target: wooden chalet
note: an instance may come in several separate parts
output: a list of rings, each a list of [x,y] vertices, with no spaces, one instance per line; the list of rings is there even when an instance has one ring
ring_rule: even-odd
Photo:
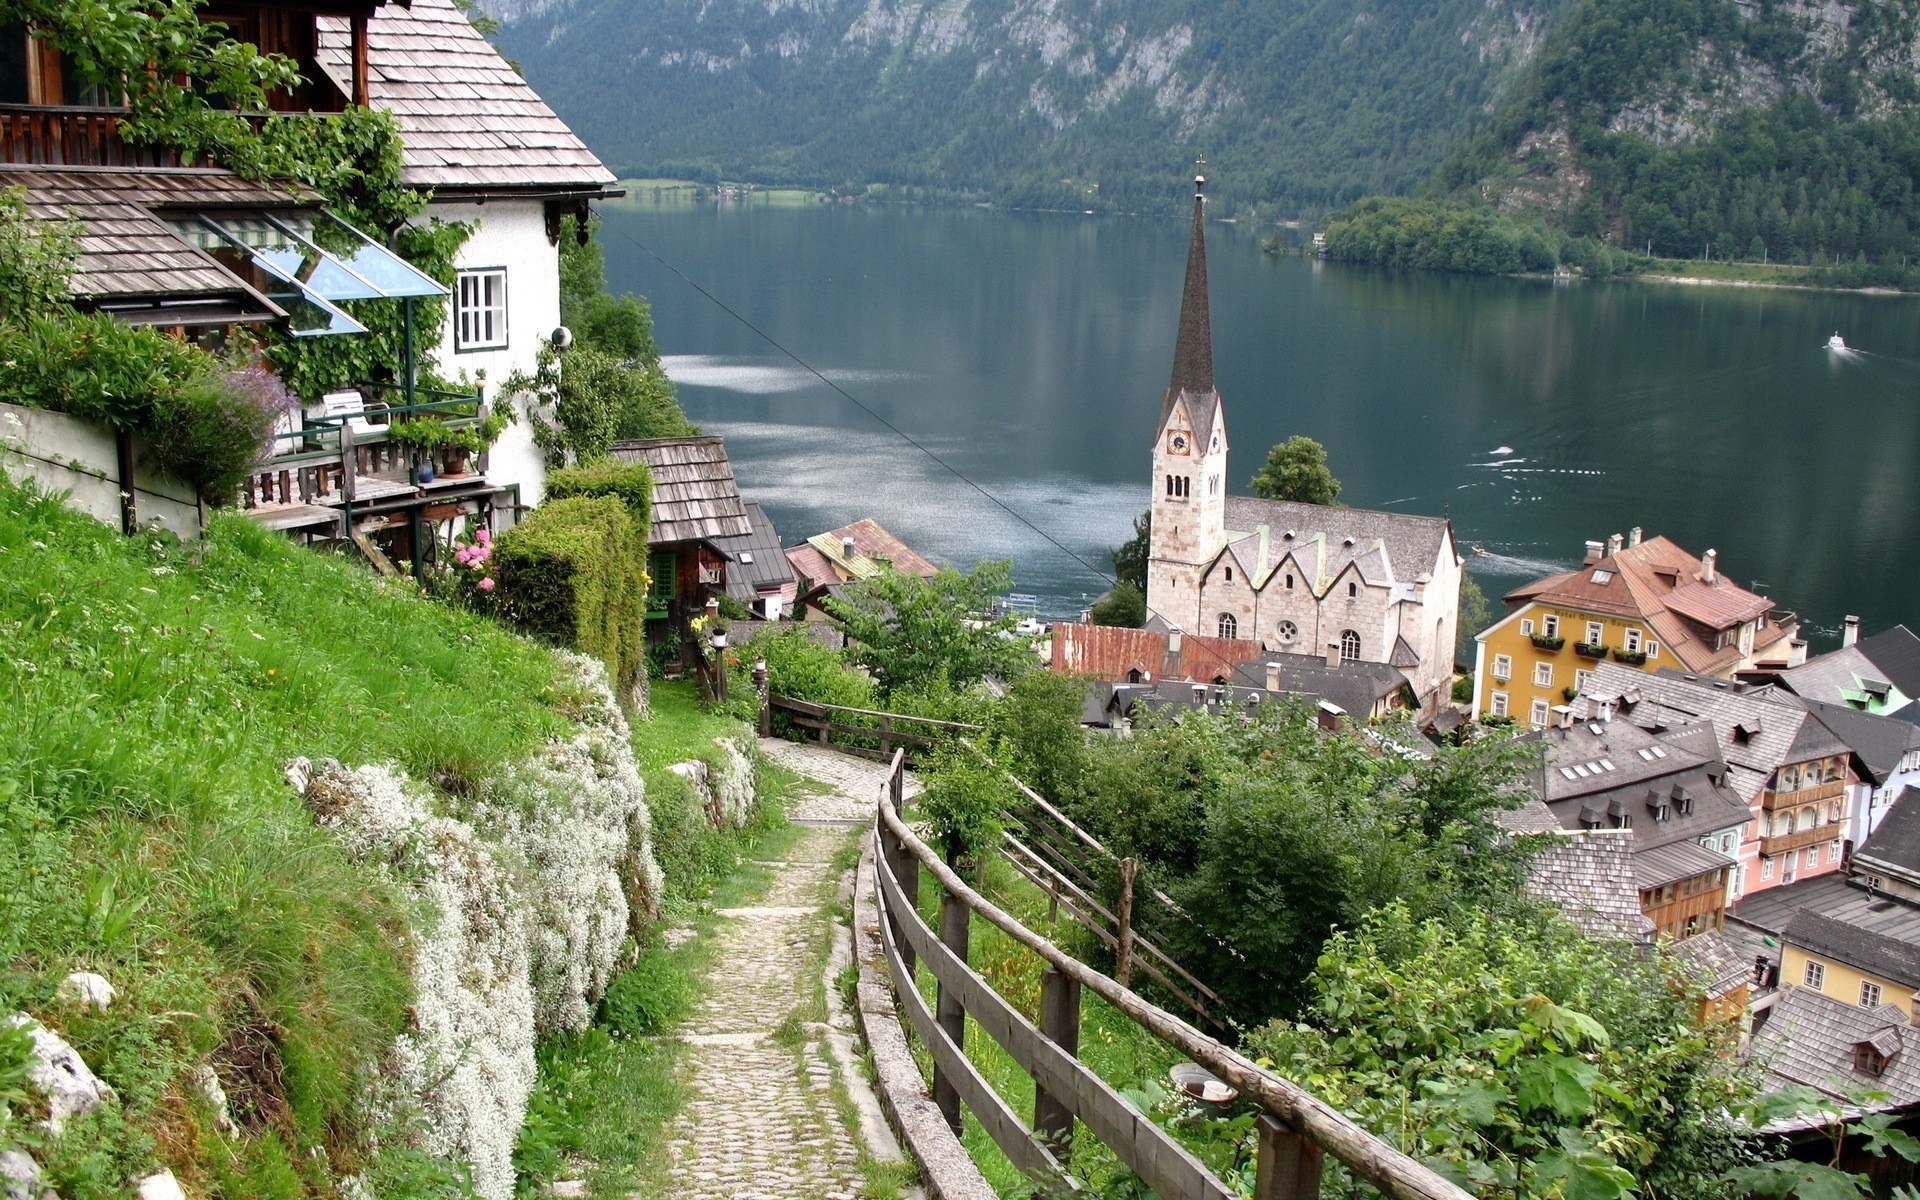
[[[649,622],[667,622],[661,629],[680,626],[701,612],[708,597],[724,593],[728,586],[730,555],[725,547],[731,539],[751,538],[755,530],[738,488],[723,439],[718,435],[615,441],[609,455],[617,461],[648,465],[653,477],[652,518],[649,535],[651,585],[647,615]]]
[[[847,583],[872,578],[888,569],[931,578],[939,569],[874,520],[864,518],[849,525],[814,536],[784,553],[798,583],[793,613],[800,619],[825,619],[822,603],[828,596],[838,596]]]

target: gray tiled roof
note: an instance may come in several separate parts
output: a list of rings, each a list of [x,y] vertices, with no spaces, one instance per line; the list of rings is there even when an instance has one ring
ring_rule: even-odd
[[[1632,840],[1622,832],[1607,830],[1563,835],[1540,852],[1532,861],[1526,890],[1555,905],[1591,937],[1604,940],[1646,941],[1655,927],[1640,911],[1638,889],[1632,871]]]
[[[1877,787],[1895,774],[1906,754],[1920,747],[1920,727],[1908,721],[1869,713],[1855,708],[1794,696],[1794,700],[1806,707],[1854,751],[1857,765]]]
[[[1293,544],[1303,544],[1316,534],[1325,534],[1324,577],[1332,579],[1351,561],[1367,557],[1378,543],[1397,582],[1405,584],[1433,571],[1448,537],[1449,523],[1447,519],[1409,514],[1230,495],[1225,504],[1225,528],[1242,536],[1257,535],[1264,525],[1268,534],[1267,563],[1277,563],[1289,546],[1284,534],[1294,532]]]
[[[1857,692],[1862,682],[1875,679],[1891,683],[1857,644],[1810,658],[1800,666],[1781,673],[1780,680],[1796,694],[1809,699],[1837,704],[1844,703],[1848,693]]]
[[[1868,871],[1879,869],[1912,877],[1920,874],[1920,789],[1909,786],[1897,797],[1879,824],[1854,854],[1853,861],[1858,870]]]
[[[711,436],[615,441],[609,456],[620,462],[648,464],[653,474],[652,521],[648,543],[658,546],[684,542],[749,536],[753,531],[721,436]]]
[[[746,501],[743,506],[752,528],[749,534],[717,540],[714,545],[734,563],[727,573],[728,593],[742,600],[752,600],[763,590],[775,590],[795,582],[795,573],[787,559],[772,521],[758,502]]]
[[[1616,815],[1630,818],[1636,870],[1642,888],[1657,886],[1732,863],[1724,856],[1696,845],[1693,839],[1743,824],[1751,817],[1747,804],[1725,783],[1724,763],[1655,736],[1623,720],[1578,722],[1570,728],[1548,728],[1527,736],[1545,746],[1543,762],[1530,773],[1534,787],[1563,828],[1578,829],[1589,810],[1610,827]],[[1657,818],[1655,797],[1665,802],[1666,819]],[[1678,845],[1684,847],[1648,856],[1651,852]]]
[[[1804,907],[1788,922],[1781,939],[1814,954],[1843,962],[1862,971],[1887,978],[1911,987],[1920,988],[1920,941],[1864,927],[1850,920],[1842,920]],[[1874,903],[1886,904],[1898,902],[1882,899]]]
[[[1758,797],[1774,771],[1783,764],[1826,755],[1851,754],[1850,748],[1800,703],[1726,681],[1686,675],[1666,670],[1646,672],[1611,662],[1599,662],[1575,706],[1581,716],[1596,711],[1600,702],[1619,700],[1621,716],[1644,728],[1666,728],[1706,721],[1713,727],[1721,756],[1732,766],[1732,782],[1737,792],[1749,803]],[[1736,726],[1749,732],[1747,738],[1736,737]]]
[[[1828,873],[1748,894],[1734,904],[1729,913],[1730,918],[1778,938],[1795,914],[1804,909],[1810,908],[1831,914],[1851,911],[1856,899],[1864,903],[1865,889],[1852,885],[1844,874]],[[1920,921],[1914,925],[1915,933],[1920,935]]]
[[[1920,638],[1902,624],[1860,640],[1856,645],[1878,669],[1879,674],[1893,683],[1910,697],[1920,697]]]
[[[314,203],[311,192],[255,184],[223,170],[173,169],[108,170],[77,168],[45,169],[11,167],[0,171],[0,188],[25,187],[27,203],[36,219],[54,220],[70,214],[83,224],[78,262],[70,284],[77,297],[105,300],[150,296],[206,297],[247,293],[243,282],[208,255],[179,238],[161,214],[167,211],[214,211],[233,208],[289,207]]]
[[[1872,892],[1843,876],[1830,874],[1754,893],[1735,904],[1730,918],[1816,953],[1873,973],[1920,987],[1920,906]]]
[[[1776,1004],[1768,1021],[1755,1036],[1749,1057],[1763,1067],[1770,1090],[1790,1084],[1806,1084],[1843,1100],[1850,1091],[1865,1090],[1887,1093],[1874,1107],[1904,1105],[1920,1099],[1920,1029],[1909,1028],[1899,1007],[1886,1003],[1870,1010],[1804,987],[1789,986]],[[1899,1048],[1890,1057],[1883,1074],[1876,1077],[1854,1069],[1855,1046],[1884,1039],[1891,1034]]]
[[[401,126],[404,143],[404,180],[409,186],[447,190],[528,188],[596,191],[614,182],[614,177],[449,0],[413,0],[409,9],[387,4],[369,19],[369,78],[372,105],[393,111]],[[319,16],[319,62],[338,86],[351,95],[350,31],[347,18]]]
[[[1682,972],[1710,998],[1719,998],[1752,979],[1754,968],[1753,958],[1746,954],[1740,940],[1716,928],[1673,943],[1671,951]]]
[[[1636,885],[1642,890],[1659,887],[1682,880],[1696,877],[1717,869],[1731,870],[1737,865],[1730,857],[1689,840],[1678,840],[1650,848],[1636,847],[1633,859],[1633,869]]]
[[[1269,654],[1240,664],[1234,668],[1234,683],[1242,687],[1262,689],[1266,688],[1266,663],[1272,662],[1280,666],[1280,692],[1330,702],[1357,719],[1364,720],[1370,715],[1375,704],[1409,683],[1400,670],[1386,664],[1355,661],[1330,668],[1322,657],[1292,654]]]

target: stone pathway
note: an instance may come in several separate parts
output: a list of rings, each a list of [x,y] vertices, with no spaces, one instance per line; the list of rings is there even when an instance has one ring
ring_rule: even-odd
[[[811,1006],[822,985],[818,949],[831,918],[822,913],[838,885],[830,860],[870,820],[885,766],[790,743],[770,741],[761,744],[775,760],[822,783],[821,794],[804,796],[792,818],[806,828],[777,864],[774,883],[753,907],[723,910],[715,965],[707,981],[706,996],[678,1033],[686,1043],[691,1096],[671,1132],[668,1174],[676,1200],[853,1200],[861,1190],[860,1153],[878,1143],[881,1157],[897,1157],[899,1151],[870,1105],[859,1104],[865,1084],[852,1064],[851,1018],[836,1011],[824,1027]],[[836,1068],[861,1112],[860,1135],[849,1129],[832,1089]],[[837,942],[847,941],[845,931],[834,926]]]
[[[775,761],[832,789],[828,794],[803,796],[790,816],[797,824],[833,823],[867,825],[874,819],[879,792],[886,780],[887,764],[843,754],[817,745],[764,737],[759,743],[761,750]],[[909,772],[905,791],[909,799],[920,791],[919,780]]]

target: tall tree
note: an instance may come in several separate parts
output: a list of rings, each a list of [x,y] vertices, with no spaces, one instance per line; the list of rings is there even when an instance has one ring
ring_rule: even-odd
[[[1037,665],[1029,640],[1012,635],[1020,614],[1009,612],[995,619],[983,616],[1011,586],[1010,560],[987,560],[965,573],[946,567],[929,578],[890,570],[847,587],[843,598],[828,600],[828,611],[850,641],[849,656],[889,692],[905,688],[965,687],[989,676],[1007,680]]]
[[[1314,439],[1301,435],[1295,435],[1271,448],[1265,464],[1253,476],[1250,486],[1255,495],[1265,498],[1326,505],[1335,504],[1342,485],[1328,468],[1325,448]]]
[[[1146,590],[1151,537],[1151,509],[1134,518],[1133,524],[1134,535],[1110,553],[1117,584],[1129,585],[1144,596]]]

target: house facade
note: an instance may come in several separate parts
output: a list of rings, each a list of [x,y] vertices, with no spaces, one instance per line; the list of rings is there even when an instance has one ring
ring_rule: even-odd
[[[1423,713],[1444,704],[1451,681],[1461,567],[1449,521],[1439,518],[1228,495],[1228,443],[1223,402],[1213,380],[1203,198],[1197,191],[1173,373],[1162,403],[1152,455],[1153,490],[1147,596],[1149,625],[1212,637],[1255,640],[1273,652],[1388,665],[1406,673]]]
[[[533,371],[537,354],[560,325],[559,244],[564,216],[576,217],[583,237],[591,200],[620,195],[614,177],[449,0],[411,0],[410,4],[382,6],[363,19],[322,16],[318,22],[317,64],[336,84],[353,76],[356,26],[364,25],[367,103],[394,113],[403,137],[403,182],[431,197],[418,221],[464,222],[473,230],[456,257],[456,274],[438,355],[440,371],[449,378],[485,379],[496,388],[515,371]],[[488,475],[517,490],[521,506],[536,505],[543,496],[544,457],[533,443],[531,426],[523,420],[510,425],[489,452]]]
[[[1718,567],[1716,551],[1696,558],[1663,536],[1644,540],[1640,528],[1587,545],[1581,568],[1543,578],[1507,594],[1508,613],[1476,637],[1473,711],[1476,716],[1507,717],[1539,727],[1550,723],[1554,707],[1570,703],[1601,661],[1651,671],[1671,666],[1695,674],[1725,678],[1764,662],[1785,669],[1804,660],[1805,649],[1792,616],[1775,612],[1770,601],[1733,584]]]
[[[646,617],[652,639],[668,636],[704,611],[707,599],[727,592],[733,559],[727,548],[754,535],[753,524],[737,485],[723,439],[715,435],[614,441],[609,456],[618,462],[648,466],[653,482],[648,542],[650,583]]]

